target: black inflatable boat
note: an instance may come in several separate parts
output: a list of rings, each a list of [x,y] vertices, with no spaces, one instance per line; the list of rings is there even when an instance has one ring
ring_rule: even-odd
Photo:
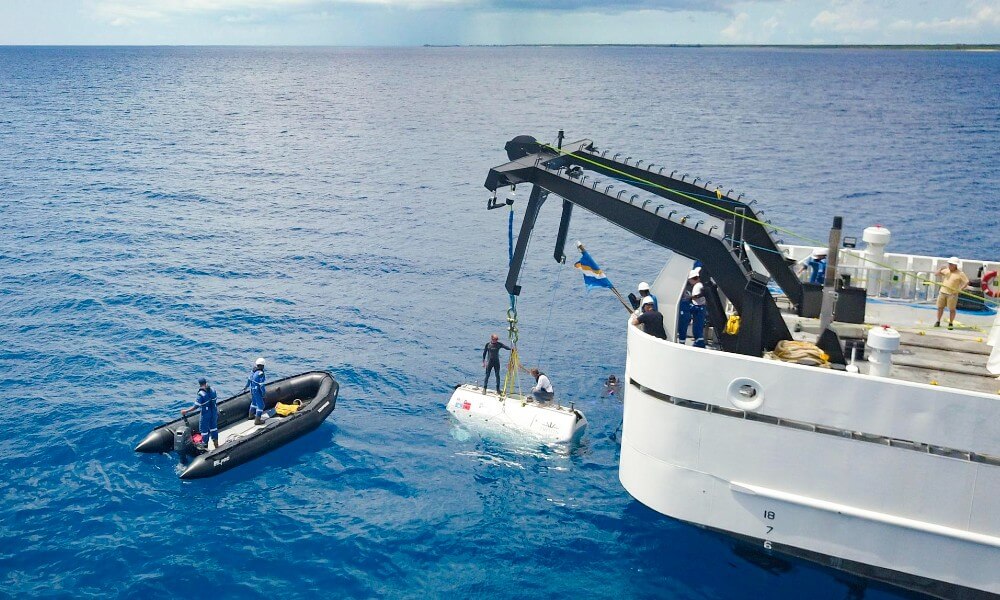
[[[180,479],[193,479],[213,476],[260,456],[318,427],[334,409],[340,386],[329,372],[315,371],[266,383],[265,408],[271,416],[261,426],[247,419],[250,402],[250,392],[245,392],[219,402],[219,448],[200,452],[191,440],[192,432],[199,431],[198,413],[155,427],[135,449],[138,453],[162,453],[176,450],[183,458],[194,457],[180,475]],[[279,402],[283,404],[299,404],[298,410],[286,416],[274,415],[274,408]]]

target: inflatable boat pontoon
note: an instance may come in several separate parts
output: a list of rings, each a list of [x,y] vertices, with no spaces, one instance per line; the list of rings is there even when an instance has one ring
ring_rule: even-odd
[[[200,454],[191,441],[191,431],[198,431],[198,413],[155,427],[135,449],[139,453],[163,453],[176,450],[182,455],[196,455],[180,476],[181,479],[194,479],[212,476],[244,463],[307,433],[318,427],[334,409],[340,386],[329,372],[316,371],[293,376],[266,384],[265,408],[270,415],[277,403],[290,404],[300,401],[300,409],[287,416],[272,416],[259,425],[247,419],[250,402],[250,392],[245,392],[219,402],[219,447]]]

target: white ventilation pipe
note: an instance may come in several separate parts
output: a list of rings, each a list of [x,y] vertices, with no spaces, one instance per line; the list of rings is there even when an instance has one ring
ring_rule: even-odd
[[[876,224],[863,230],[862,240],[866,243],[864,268],[866,273],[866,288],[868,295],[878,295],[882,290],[882,285],[887,285],[891,279],[891,273],[883,272],[878,264],[885,264],[885,249],[891,239],[891,232],[886,228]]]
[[[867,335],[868,359],[870,365],[869,374],[881,377],[889,377],[892,364],[891,354],[900,348],[900,333],[887,325],[885,326],[872,328]]]

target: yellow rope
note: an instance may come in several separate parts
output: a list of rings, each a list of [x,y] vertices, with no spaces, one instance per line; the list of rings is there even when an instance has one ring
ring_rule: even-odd
[[[781,361],[826,368],[830,368],[829,356],[814,343],[806,341],[780,340],[774,350],[765,354],[765,358],[769,358]]]
[[[517,388],[517,375],[520,365],[519,355],[516,346],[512,346],[505,376],[502,396],[506,397],[516,391],[520,392]]]

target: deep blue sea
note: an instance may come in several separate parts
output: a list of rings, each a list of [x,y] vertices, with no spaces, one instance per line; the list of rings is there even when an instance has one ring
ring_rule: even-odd
[[[5,407],[0,444],[0,595],[68,597],[621,598],[901,598],[906,594],[805,563],[746,549],[721,536],[663,517],[631,499],[616,478],[622,405],[600,397],[600,379],[624,369],[624,319],[612,295],[585,291],[578,272],[551,259],[559,206],[550,199],[536,229],[522,279],[521,354],[550,374],[559,397],[585,410],[591,425],[579,445],[557,449],[461,430],[444,410],[453,385],[481,378],[480,350],[491,332],[505,333],[506,211],[485,211],[487,169],[506,162],[503,143],[520,133],[554,141],[556,132],[713,181],[757,200],[774,223],[822,240],[834,214],[844,215],[848,236],[873,223],[891,228],[893,251],[997,259],[1000,223],[1000,52],[648,48],[6,48],[0,48],[0,389]],[[328,368],[342,384],[337,410],[317,431],[256,461],[210,480],[180,482],[175,459],[132,452],[146,432],[192,402],[201,375],[226,395],[239,391],[256,356],[268,358],[271,378]],[[578,209],[569,235],[584,242],[620,289],[654,277],[667,254]],[[518,219],[528,193],[519,189]]]

